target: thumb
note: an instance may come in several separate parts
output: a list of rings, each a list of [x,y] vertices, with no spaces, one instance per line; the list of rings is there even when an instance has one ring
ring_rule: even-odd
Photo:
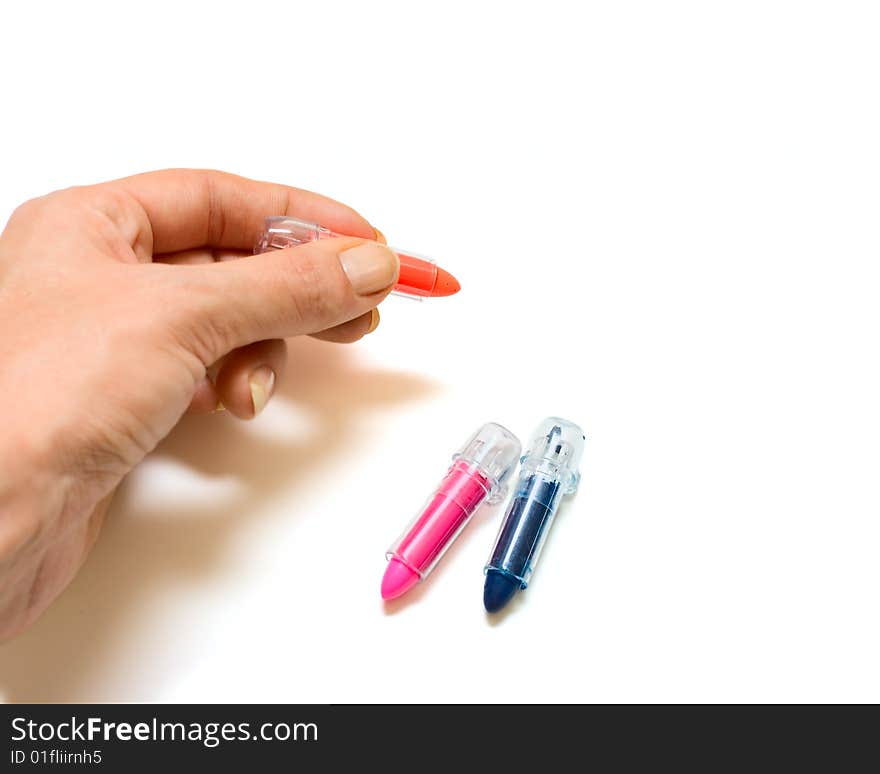
[[[172,311],[187,343],[207,363],[213,362],[233,349],[258,341],[318,332],[358,317],[376,306],[390,291],[399,276],[399,258],[389,247],[368,240],[344,237],[317,241],[292,248],[272,251],[241,259],[201,265],[175,267],[175,285],[180,293]]]

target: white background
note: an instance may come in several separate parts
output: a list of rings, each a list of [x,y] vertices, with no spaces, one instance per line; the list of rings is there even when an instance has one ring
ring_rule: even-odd
[[[223,415],[187,420],[123,486],[97,548],[75,583],[30,632],[0,649],[0,689],[5,700],[339,701],[880,701],[878,604],[880,241],[880,22],[875,3],[818,2],[322,3],[16,4],[0,25],[2,96],[0,214],[47,190],[168,166],[206,166],[318,190],[354,205],[396,244],[436,257],[463,281],[458,297],[419,304],[392,297],[376,334],[352,347],[297,341],[283,385],[264,415],[250,426]],[[531,588],[497,621],[481,610],[482,569],[503,512],[482,511],[426,584],[386,609],[378,596],[385,550],[444,473],[450,455],[481,422],[498,420],[524,437],[548,413],[578,421],[589,435],[581,491],[562,508]]]

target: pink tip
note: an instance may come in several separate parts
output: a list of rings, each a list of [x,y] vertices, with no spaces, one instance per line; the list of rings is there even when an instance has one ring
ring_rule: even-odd
[[[402,562],[395,558],[391,558],[384,574],[381,586],[381,595],[384,600],[393,599],[404,594],[417,584],[420,579],[420,575],[408,567]]]

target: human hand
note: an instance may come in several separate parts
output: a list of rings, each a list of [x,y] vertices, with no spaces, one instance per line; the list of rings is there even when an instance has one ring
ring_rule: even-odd
[[[210,171],[168,170],[58,192],[27,202],[14,212],[0,238],[0,391],[7,409],[0,441],[0,638],[11,636],[30,624],[70,582],[93,545],[112,494],[122,479],[174,426],[186,411],[213,411],[221,404],[244,420],[258,414],[271,395],[286,359],[285,337],[307,334],[338,342],[353,342],[377,326],[377,307],[396,281],[399,260],[369,223],[350,208],[311,192]],[[253,256],[252,246],[267,214],[295,214],[351,236]]]

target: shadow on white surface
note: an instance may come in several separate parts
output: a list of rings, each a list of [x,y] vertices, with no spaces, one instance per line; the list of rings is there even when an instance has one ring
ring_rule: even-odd
[[[131,480],[120,486],[96,546],[76,580],[32,628],[0,649],[0,693],[6,702],[142,700],[158,695],[157,679],[174,677],[173,665],[143,664],[143,649],[132,652],[132,636],[149,620],[148,609],[172,585],[198,584],[224,572],[225,554],[250,513],[258,514],[260,504],[279,490],[305,482],[316,469],[331,464],[360,431],[357,415],[431,394],[438,386],[416,374],[377,371],[359,366],[348,348],[304,339],[290,343],[290,365],[275,397],[288,399],[309,414],[324,441],[319,447],[311,442],[312,433],[294,441],[263,438],[249,431],[245,424],[226,416],[186,417],[150,457],[169,458],[206,476],[234,477],[240,485],[238,493],[217,503],[188,502],[168,509],[133,496]],[[137,696],[107,696],[107,675],[143,671],[147,687],[138,684]]]

